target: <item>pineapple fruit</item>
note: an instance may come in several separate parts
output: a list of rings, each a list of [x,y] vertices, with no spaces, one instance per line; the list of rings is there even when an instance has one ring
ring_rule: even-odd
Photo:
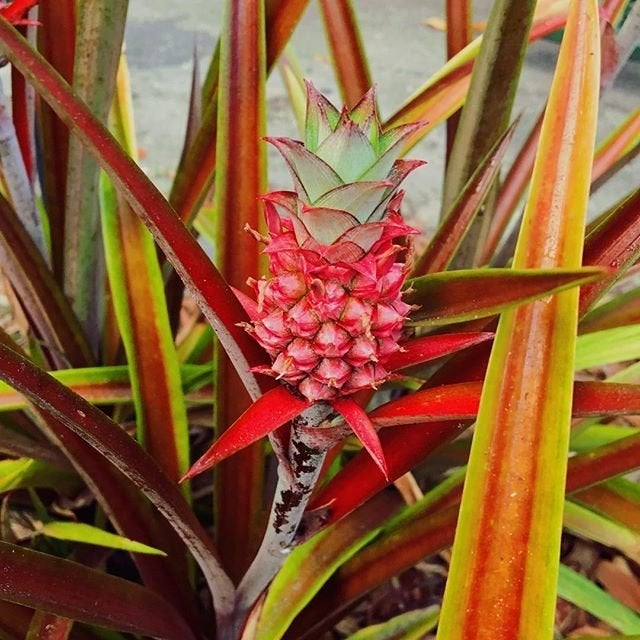
[[[295,184],[295,191],[277,191],[264,196],[268,236],[254,235],[265,242],[271,277],[249,281],[257,297],[255,302],[241,296],[251,319],[246,328],[271,356],[272,365],[258,370],[283,381],[311,402],[338,400],[362,389],[375,388],[390,378],[384,361],[399,349],[406,317],[412,308],[402,300],[402,288],[410,267],[410,251],[397,240],[417,232],[403,222],[399,209],[404,193],[397,188],[407,175],[424,162],[397,159],[407,138],[422,127],[423,123],[404,125],[382,132],[372,88],[353,109],[339,111],[308,83],[305,143],[285,138],[268,138],[285,159]]]

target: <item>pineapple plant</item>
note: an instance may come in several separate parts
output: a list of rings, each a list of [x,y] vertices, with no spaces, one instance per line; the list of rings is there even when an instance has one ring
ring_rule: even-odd
[[[397,159],[405,141],[422,123],[400,126],[383,133],[376,109],[374,89],[370,90],[353,109],[339,111],[308,82],[305,143],[285,138],[268,139],[286,159],[296,190],[273,192],[264,196],[268,236],[255,236],[265,242],[271,277],[249,280],[258,300],[242,299],[252,322],[245,327],[272,357],[271,366],[256,369],[289,384],[310,402],[329,401],[363,389],[376,388],[390,377],[384,363],[399,349],[406,317],[413,307],[402,300],[402,288],[410,267],[410,249],[397,240],[418,232],[404,223],[400,211],[403,192],[398,188],[406,176],[423,162]]]

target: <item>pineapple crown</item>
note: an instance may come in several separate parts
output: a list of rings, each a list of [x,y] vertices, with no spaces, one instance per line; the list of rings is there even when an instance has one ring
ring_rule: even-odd
[[[398,212],[404,193],[397,188],[410,172],[422,165],[423,161],[398,159],[409,137],[425,126],[423,122],[401,125],[383,132],[376,106],[375,88],[371,88],[354,108],[340,111],[307,81],[307,110],[304,142],[283,138],[267,138],[279,151],[287,164],[295,184],[295,192],[279,191],[264,195],[268,228],[272,236],[280,236],[285,229],[293,231],[299,246],[317,251],[329,262],[357,260],[371,250],[376,242],[415,233],[413,229],[403,224]]]

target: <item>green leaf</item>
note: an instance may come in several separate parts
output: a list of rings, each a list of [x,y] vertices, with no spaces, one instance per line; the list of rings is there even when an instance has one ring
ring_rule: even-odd
[[[401,614],[392,618],[386,622],[367,627],[349,636],[347,640],[420,640],[437,625],[439,614],[439,607],[430,607],[423,609],[418,609]]]
[[[627,634],[640,634],[640,618],[637,614],[585,577],[561,563],[559,572],[558,589],[558,595],[565,600],[581,608],[620,631]]]
[[[103,174],[100,184],[102,228],[108,277],[115,314],[127,357],[135,407],[138,439],[158,462],[168,476],[177,482],[187,469],[189,462],[189,438],[185,404],[182,392],[178,360],[168,314],[163,282],[156,246],[152,236],[124,198],[118,198],[112,185]],[[130,155],[135,157],[137,153],[131,105],[131,93],[125,61],[122,57],[111,115],[112,126],[116,137]]]
[[[565,501],[564,524],[568,530],[577,535],[617,549],[636,562],[640,561],[640,533],[626,526],[590,509],[570,501]]]
[[[625,326],[585,334],[578,337],[576,347],[576,370],[598,367],[613,363],[632,360],[640,358],[640,323],[635,325]]]
[[[96,161],[78,138],[71,136],[69,140],[65,209],[64,258],[64,291],[73,302],[73,306],[95,351],[99,350],[103,290],[104,284],[103,254],[100,248],[100,218],[98,196],[99,167]],[[84,101],[99,121],[105,122],[112,101],[116,75],[123,40],[128,0],[84,0],[77,20],[75,61],[73,75],[73,88],[78,97]]]
[[[522,0],[515,2],[508,0],[495,0],[492,5],[468,91],[450,156],[445,179],[442,215],[446,214],[481,161],[508,126],[521,70],[527,48],[529,33],[536,6],[536,0]],[[475,219],[459,249],[455,262],[459,269],[471,266],[483,226],[483,220]]]
[[[572,432],[570,443],[570,450],[578,452],[584,452],[634,434],[638,432],[637,428],[628,426],[604,424],[592,423],[585,428],[576,432]]]
[[[394,503],[390,503],[386,497],[380,497],[369,502],[351,516],[325,530],[293,550],[274,579],[267,593],[257,626],[254,640],[280,640],[297,614],[307,605],[335,571],[379,534],[377,525],[396,508]]]
[[[142,543],[131,540],[125,537],[108,532],[96,527],[84,523],[53,521],[44,524],[38,529],[38,533],[56,539],[105,547],[137,553],[166,556],[165,552]]]
[[[0,493],[19,489],[32,488],[49,488],[57,490],[66,491],[77,488],[80,484],[78,476],[72,471],[46,462],[29,458],[21,458],[13,460],[0,460]]]

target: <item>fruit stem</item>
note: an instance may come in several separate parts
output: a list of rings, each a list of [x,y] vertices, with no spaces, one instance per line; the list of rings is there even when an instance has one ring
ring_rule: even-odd
[[[327,450],[333,443],[321,438],[314,438],[314,432],[333,411],[327,403],[322,402],[313,405],[293,421],[289,449],[290,473],[279,467],[277,485],[266,531],[259,549],[252,563],[237,589],[235,609],[235,622],[238,632],[242,627],[248,613],[260,595],[269,584],[292,549],[294,539],[310,496],[316,484]]]

